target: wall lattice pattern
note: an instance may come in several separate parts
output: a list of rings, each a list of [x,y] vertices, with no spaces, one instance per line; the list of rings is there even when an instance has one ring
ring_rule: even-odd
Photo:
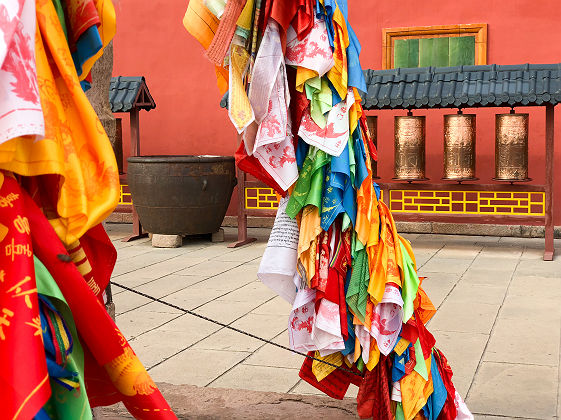
[[[245,187],[245,205],[246,209],[269,210],[275,210],[278,208],[278,204],[280,196],[276,194],[272,188],[264,187]]]
[[[390,208],[392,212],[415,213],[460,214],[497,215],[545,216],[545,192],[482,191],[442,191],[420,190],[390,190]]]
[[[130,191],[127,184],[121,184],[120,187],[120,195],[118,204],[121,205],[132,205],[132,199]]]

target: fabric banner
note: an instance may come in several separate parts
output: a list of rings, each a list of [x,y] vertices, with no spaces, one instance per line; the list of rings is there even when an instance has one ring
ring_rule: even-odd
[[[310,114],[309,109],[305,110],[302,119],[299,132],[299,136],[310,145],[315,146],[333,156],[339,156],[343,151],[347,145],[349,138],[349,111],[355,100],[353,91],[349,89],[346,101],[342,101],[332,107],[327,116],[327,121],[326,125],[323,129],[315,123]]]
[[[294,282],[294,278],[296,274],[297,253],[299,238],[299,232],[297,223],[286,214],[286,206],[289,198],[282,198],[279,203],[279,206],[273,227],[269,238],[268,243],[258,270],[257,277],[266,285],[290,303],[293,303],[296,296],[296,286]]]
[[[26,214],[27,208],[19,186],[16,180],[0,172],[0,361],[0,405],[3,418],[12,419],[16,418],[27,419],[31,418],[38,412],[48,399],[51,393],[44,349],[41,334],[41,327],[30,230],[30,223]]]
[[[64,246],[41,211],[25,191],[21,190],[17,192],[22,195],[33,243],[33,251],[55,280],[67,302],[72,314],[84,348],[86,380],[86,385],[91,406],[109,405],[122,401],[132,415],[138,418],[147,419],[176,419],[174,414],[128,343],[71,260]]]
[[[0,144],[20,136],[31,136],[33,141],[45,135],[44,118],[40,100],[35,59],[35,33],[36,29],[35,0],[23,0],[13,1],[0,0]]]

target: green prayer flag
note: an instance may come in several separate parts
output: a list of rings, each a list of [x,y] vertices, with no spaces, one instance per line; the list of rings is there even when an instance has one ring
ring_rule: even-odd
[[[368,294],[368,288],[370,276],[369,273],[368,256],[365,249],[361,249],[357,254],[356,258],[353,260],[351,277],[347,291],[346,297],[346,301],[349,307],[359,320],[364,323],[365,319]]]
[[[395,420],[405,420],[405,418],[402,403],[398,401],[396,405]]]
[[[321,128],[325,128],[327,121],[325,114],[331,110],[333,97],[328,81],[317,76],[306,81],[304,85],[307,98],[310,100],[310,115],[314,122]]]
[[[414,264],[407,251],[404,245],[400,242],[402,256],[404,275],[404,279],[402,287],[402,297],[404,302],[403,307],[403,322],[405,323],[412,317],[414,310],[414,301],[416,297],[420,281],[415,269]]]
[[[72,336],[73,342],[73,349],[67,361],[66,369],[78,373],[78,379],[80,386],[76,390],[70,391],[54,381],[50,380],[50,384],[52,391],[52,395],[44,407],[47,413],[51,419],[73,419],[88,420],[92,419],[92,414],[87,395],[84,380],[84,356],[72,314],[64,297],[58,286],[47,269],[38,258],[34,256],[35,272],[38,293],[47,296],[55,307],[61,314]]]
[[[414,345],[416,360],[416,364],[414,370],[426,381],[428,381],[428,372],[421,345],[419,338]]]
[[[321,209],[321,204],[324,176],[324,167],[331,161],[331,156],[315,147],[310,147],[301,169],[297,182],[287,204],[286,212],[289,217],[295,218],[302,208],[308,205],[313,205]]]

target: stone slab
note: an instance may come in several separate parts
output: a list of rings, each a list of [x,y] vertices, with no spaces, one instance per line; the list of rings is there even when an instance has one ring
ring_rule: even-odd
[[[241,420],[268,420],[272,419],[285,420],[292,420],[298,418],[330,420],[343,420],[358,419],[356,412],[356,403],[353,399],[335,400],[326,396],[308,395],[288,395],[284,393],[261,392],[236,389],[212,388],[204,388],[187,385],[175,386],[176,385],[157,383],[158,387],[178,417],[182,419],[203,420],[218,419]],[[103,409],[104,420],[133,419],[121,403]]]
[[[466,401],[471,411],[478,414],[490,414],[509,417],[524,417],[538,419],[551,419],[556,416],[557,396],[557,370],[550,367],[505,363],[483,362]]]
[[[200,386],[206,386],[214,380],[248,357],[250,353],[245,352],[223,351],[200,349],[186,349],[148,371],[155,381],[163,381],[177,385],[186,384]],[[245,378],[243,382],[248,381]]]
[[[551,366],[556,370],[559,363],[560,323],[559,319],[551,320],[529,320],[498,317],[493,332],[483,358],[486,361],[547,365]]]
[[[300,379],[298,375],[299,369],[284,368],[278,367],[254,366],[239,364],[209,384],[210,387],[229,388],[237,387],[243,389],[268,392],[282,392],[286,393],[292,389]]]

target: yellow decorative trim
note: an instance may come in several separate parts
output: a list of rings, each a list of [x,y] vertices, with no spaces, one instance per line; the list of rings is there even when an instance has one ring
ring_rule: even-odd
[[[118,205],[132,205],[132,197],[130,191],[128,191],[128,185],[126,184],[120,184],[120,193]]]
[[[487,64],[487,24],[461,24],[457,25],[447,25],[387,28],[382,29],[382,69],[393,69],[393,53],[394,43],[396,39],[426,38],[441,37],[475,36],[475,65],[483,65]]]
[[[390,208],[392,212],[403,213],[461,214],[488,215],[545,216],[545,192],[491,191],[448,191],[426,190],[390,190]]]
[[[266,210],[275,210],[278,208],[278,204],[280,197],[272,188],[266,187],[245,187],[245,209]]]

